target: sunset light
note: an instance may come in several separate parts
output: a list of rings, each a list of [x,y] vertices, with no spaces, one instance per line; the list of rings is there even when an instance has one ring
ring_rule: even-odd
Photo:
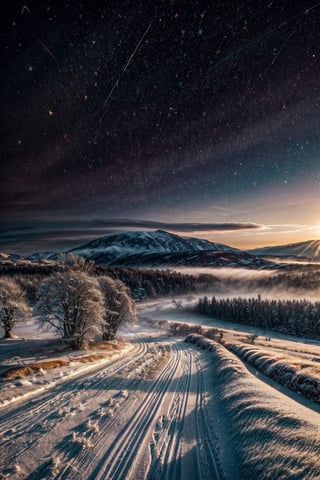
[[[1,2],[1,27],[0,310],[0,478],[14,480],[199,480],[319,480],[320,464],[320,0],[197,0],[187,1],[165,0],[30,0]]]

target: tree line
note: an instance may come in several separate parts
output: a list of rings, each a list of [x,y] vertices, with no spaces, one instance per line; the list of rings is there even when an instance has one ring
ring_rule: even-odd
[[[209,288],[216,287],[219,280],[215,276],[208,274],[195,275],[189,274],[185,274],[170,270],[158,270],[129,268],[96,266],[96,274],[106,274],[112,278],[118,278],[132,291],[142,288],[145,290],[147,297],[163,296],[172,294],[176,295],[208,290]]]
[[[123,282],[104,275],[98,277],[94,276],[94,264],[72,254],[67,254],[59,260],[63,268],[40,281],[37,290],[33,310],[38,326],[43,330],[52,330],[59,336],[67,341],[74,350],[84,348],[100,333],[105,341],[113,339],[120,324],[125,321],[133,321],[135,317],[135,304]],[[31,306],[28,301],[26,293],[14,279],[9,277],[0,277],[0,325],[4,328],[5,338],[11,338],[14,325],[17,320],[27,318],[31,313]]]
[[[217,275],[207,274],[194,275],[168,270],[157,270],[122,267],[112,267],[93,264],[91,274],[98,276],[105,275],[114,279],[118,279],[125,283],[132,292],[137,289],[143,288],[147,297],[152,297],[171,294],[175,295],[200,291],[205,291],[213,288],[218,293],[225,293],[230,291],[249,292],[256,291],[271,292],[282,289],[289,293],[303,292],[315,292],[320,289],[320,267],[304,265],[297,270],[296,266],[288,265],[281,272],[277,271],[265,277],[257,278],[249,276],[240,278],[231,274],[222,278]],[[49,263],[33,262],[12,262],[0,261],[0,275],[12,276],[26,289],[31,301],[35,294],[35,286],[44,278],[64,269],[60,261],[53,261]]]
[[[212,288],[218,288],[219,283],[219,279],[209,274],[194,275],[177,272],[169,270],[156,270],[132,268],[112,267],[96,265],[92,262],[85,262],[91,265],[91,275],[96,277],[107,276],[115,280],[121,280],[128,288],[131,293],[138,289],[144,289],[146,297],[150,297],[170,295],[176,295],[201,291],[205,291]],[[64,264],[59,261],[51,264],[31,263],[23,263],[22,265],[14,264],[0,264],[0,275],[4,275],[15,279],[20,286],[26,291],[29,300],[32,304],[35,300],[38,287],[44,279],[48,277],[64,270]]]
[[[207,297],[199,299],[198,303],[195,307],[196,311],[210,316],[216,318],[235,323],[258,327],[279,332],[307,338],[320,338],[320,302],[311,302],[307,300],[276,300],[262,299],[260,295],[255,298],[223,298],[219,299],[214,296],[210,301]]]

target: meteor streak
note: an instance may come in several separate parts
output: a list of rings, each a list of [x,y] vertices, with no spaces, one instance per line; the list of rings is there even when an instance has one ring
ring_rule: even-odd
[[[124,74],[128,68],[142,44],[152,25],[153,21],[154,20],[152,20],[143,34],[140,39],[133,51],[128,60],[122,69],[120,74],[119,76],[113,85],[103,105],[103,111],[99,121],[101,123],[106,113],[106,108],[112,95],[114,91],[118,86],[121,78]]]

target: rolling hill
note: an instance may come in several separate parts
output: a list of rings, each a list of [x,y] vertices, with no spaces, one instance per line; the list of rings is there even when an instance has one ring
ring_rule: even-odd
[[[301,242],[290,244],[274,246],[270,246],[249,250],[248,251],[249,254],[263,256],[288,257],[293,257],[315,261],[320,261],[320,240],[311,240],[309,241]]]
[[[235,248],[201,239],[190,237],[183,237],[160,230],[155,231],[133,231],[109,235],[92,241],[85,245],[75,248],[69,251],[94,261],[98,264],[131,267],[190,266],[244,266],[260,268],[267,268],[272,266],[271,262],[256,258],[252,255]]]

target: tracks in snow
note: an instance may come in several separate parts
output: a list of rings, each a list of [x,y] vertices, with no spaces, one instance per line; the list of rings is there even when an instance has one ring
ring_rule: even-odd
[[[206,408],[204,382],[202,367],[199,357],[199,353],[185,348],[180,354],[181,375],[178,379],[167,414],[159,417],[153,436],[154,441],[150,444],[151,460],[147,478],[155,480],[178,478],[191,478],[216,480],[222,478],[216,457],[217,453],[217,442],[211,429],[212,421]],[[188,440],[187,429],[192,441]]]
[[[27,404],[21,402],[17,405],[3,407],[0,412],[0,449],[6,449],[5,464],[10,465],[16,457],[26,453],[35,447],[39,436],[42,440],[45,435],[50,433],[52,427],[63,421],[69,416],[73,416],[80,412],[84,405],[84,400],[80,401],[81,393],[92,389],[88,396],[90,401],[104,388],[111,385],[115,380],[109,385],[105,385],[109,378],[113,379],[114,375],[118,372],[125,369],[129,370],[137,362],[141,367],[141,360],[145,356],[147,349],[146,344],[140,343],[137,348],[127,356],[111,363],[104,367],[101,366],[96,370],[81,374],[75,378],[70,379],[66,378],[54,388],[44,391],[42,395],[31,399]]]
[[[8,417],[3,419],[0,447],[6,451],[6,465],[12,464],[19,457],[27,465],[28,457],[44,443],[50,446],[50,457],[35,459],[33,469],[25,479],[46,478],[59,480],[144,479],[154,480],[183,478],[222,479],[217,461],[217,445],[211,428],[212,420],[206,408],[204,382],[201,357],[206,354],[195,350],[182,343],[154,343],[141,340],[138,349],[126,357],[96,371],[85,374],[78,378],[65,382],[53,391],[47,392],[40,398],[34,399],[26,406],[7,411]]]
[[[102,460],[89,478],[98,480],[107,478],[110,479],[121,479],[130,478],[130,473],[135,466],[136,459],[139,458],[139,451],[143,440],[148,433],[157,412],[172,380],[178,368],[180,359],[180,355],[173,355],[165,367],[150,389],[146,394],[134,413],[123,427],[119,434],[104,455]]]
[[[70,467],[57,478],[75,480],[81,478],[90,480],[113,479],[178,479],[185,475],[187,470],[194,469],[194,478],[209,479],[219,479],[220,475],[215,459],[214,439],[208,425],[203,424],[207,419],[208,413],[204,414],[204,386],[198,354],[182,344],[175,344],[172,348],[172,354],[167,364],[155,381],[145,388],[146,392],[133,404],[129,396],[123,403],[119,414],[108,420],[104,425],[100,425],[100,430],[94,442],[77,457],[77,468]],[[192,456],[185,463],[183,447],[185,422],[190,423],[189,428],[197,434],[194,438]],[[132,411],[132,415],[127,416],[121,423],[121,427],[113,437],[108,448],[106,448],[106,439],[117,425],[123,410]],[[89,465],[95,466],[91,472],[81,475]],[[191,396],[195,398],[192,402],[192,407],[188,406]]]

